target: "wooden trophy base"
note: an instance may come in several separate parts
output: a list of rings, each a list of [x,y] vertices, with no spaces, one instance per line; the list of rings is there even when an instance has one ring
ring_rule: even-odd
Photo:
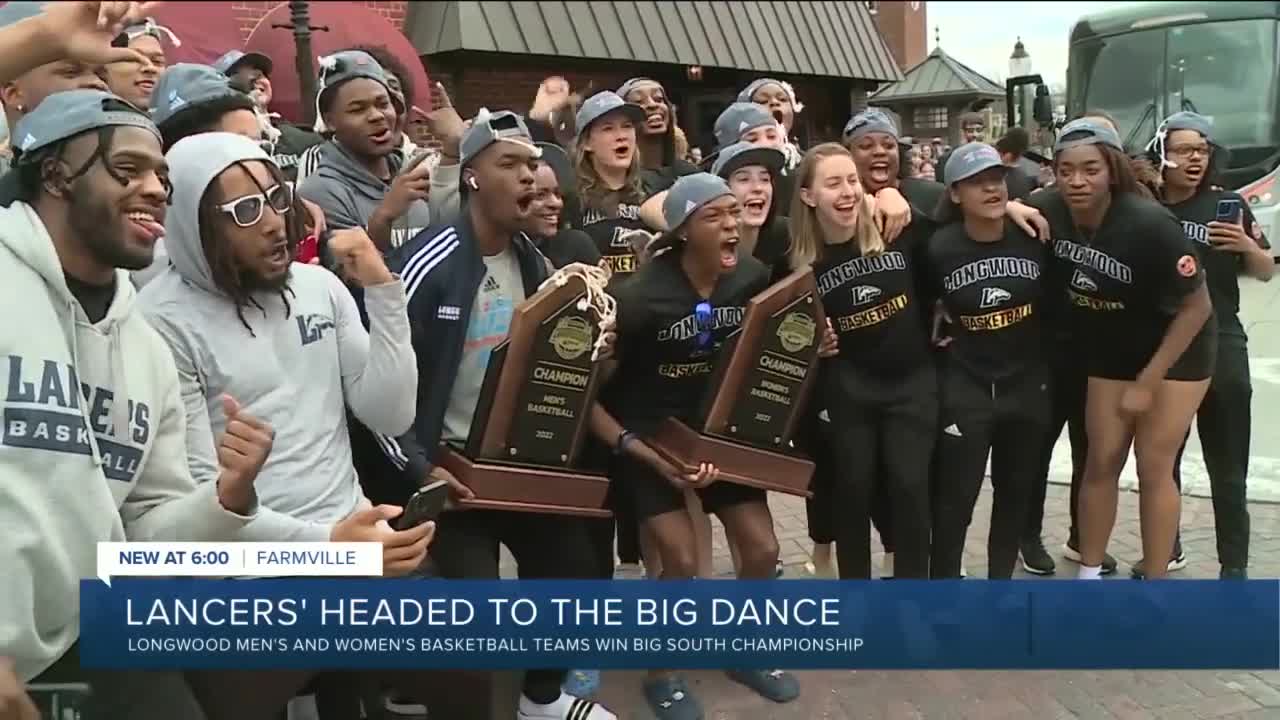
[[[439,464],[475,493],[475,499],[458,502],[458,507],[468,509],[483,509],[593,517],[609,517],[613,514],[605,507],[609,483],[606,477],[568,470],[539,469],[472,460],[461,453],[445,446],[441,452]]]
[[[699,462],[713,463],[720,472],[720,480],[803,497],[811,497],[810,485],[814,470],[814,463],[809,460],[741,444],[722,438],[699,433],[678,420],[666,418],[648,443],[665,459],[690,473],[696,472]]]

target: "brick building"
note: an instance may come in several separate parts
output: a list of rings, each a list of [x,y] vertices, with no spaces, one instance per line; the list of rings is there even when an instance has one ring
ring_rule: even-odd
[[[927,3],[916,1],[890,1],[880,2],[873,0],[866,0],[865,4],[900,69],[904,72],[922,62],[928,54],[928,40]]]
[[[893,29],[895,42],[906,42],[901,50],[889,47],[866,2],[803,2],[781,3],[723,2],[424,2],[368,1],[349,3],[367,8],[400,29],[411,41],[432,79],[441,81],[464,116],[481,107],[527,109],[541,79],[554,74],[564,75],[578,91],[588,92],[615,88],[628,77],[646,75],[662,81],[679,109],[680,122],[695,144],[709,145],[715,116],[751,80],[766,74],[791,81],[806,109],[797,119],[797,132],[805,142],[836,138],[848,115],[864,106],[868,95],[883,83],[900,80],[903,53],[914,52],[913,36]],[[280,2],[239,0],[228,3],[245,40]],[[907,7],[918,3],[879,3]]]

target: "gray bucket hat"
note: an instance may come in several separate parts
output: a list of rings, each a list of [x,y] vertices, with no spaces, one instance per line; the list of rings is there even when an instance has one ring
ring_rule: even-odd
[[[725,180],[719,176],[708,173],[694,173],[680,178],[670,187],[662,206],[664,219],[668,227],[673,232],[679,228],[695,213],[702,207],[718,198],[734,194]]]
[[[229,77],[211,66],[188,63],[180,63],[170,66],[160,77],[152,96],[152,118],[158,126],[164,124],[178,112],[188,107],[200,105],[226,96],[249,96],[231,87]]]
[[[770,113],[761,106],[750,102],[736,102],[728,106],[718,117],[714,126],[714,134],[719,148],[725,148],[738,142],[746,132],[762,127],[776,126],[777,122]]]
[[[607,90],[595,94],[583,102],[575,117],[575,123],[579,139],[585,134],[591,124],[605,115],[616,111],[624,113],[637,127],[645,122],[645,112],[639,105],[628,103],[617,93]]]
[[[534,144],[527,126],[522,117],[511,111],[490,112],[482,108],[471,125],[464,134],[460,143],[460,165],[465,167],[478,155],[495,142],[509,142],[523,146],[533,151],[533,157],[541,157],[542,150]]]
[[[159,141],[161,136],[155,124],[147,114],[119,97],[103,91],[83,89],[61,92],[50,95],[19,121],[12,135],[13,145],[26,157],[42,149],[91,130],[111,126],[137,127],[150,131]],[[119,103],[124,108],[107,108],[108,103]]]
[[[1059,132],[1054,147],[1054,153],[1082,145],[1104,144],[1124,153],[1123,143],[1114,129],[1110,125],[1093,118],[1085,117],[1070,122],[1063,126]]]
[[[718,153],[712,168],[712,173],[727,180],[730,175],[739,168],[756,165],[763,166],[772,174],[776,176],[782,169],[785,164],[785,155],[775,148],[758,146],[743,142],[737,142],[723,149]]]
[[[999,168],[1007,170],[1001,159],[999,152],[992,146],[985,143],[973,142],[961,146],[954,151],[948,159],[944,169],[944,184],[949,187],[955,184],[992,168]]]

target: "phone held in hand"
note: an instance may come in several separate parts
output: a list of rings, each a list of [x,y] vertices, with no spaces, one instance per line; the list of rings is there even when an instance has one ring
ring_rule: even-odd
[[[449,487],[447,482],[443,480],[438,480],[419,489],[406,504],[403,513],[392,521],[393,527],[397,530],[405,530],[437,519],[443,510],[449,494]]]
[[[26,686],[27,693],[36,706],[41,720],[94,720],[89,713],[89,701],[92,689],[86,684],[78,683],[37,683]]]
[[[1242,210],[1242,205],[1239,198],[1224,198],[1219,200],[1217,206],[1215,220],[1219,222],[1234,224],[1239,223]]]
[[[299,244],[295,256],[295,261],[304,264],[309,264],[319,256],[319,238],[314,234],[308,234]]]

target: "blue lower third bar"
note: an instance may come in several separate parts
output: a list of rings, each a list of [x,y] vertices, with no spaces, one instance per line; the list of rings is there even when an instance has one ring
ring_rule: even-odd
[[[539,667],[718,669],[1280,669],[1280,585],[1275,581],[1054,582],[926,581],[862,582],[810,581],[483,581],[307,579],[237,580],[120,578],[109,587],[97,580],[82,581],[81,661],[86,667],[120,669],[516,669]]]

